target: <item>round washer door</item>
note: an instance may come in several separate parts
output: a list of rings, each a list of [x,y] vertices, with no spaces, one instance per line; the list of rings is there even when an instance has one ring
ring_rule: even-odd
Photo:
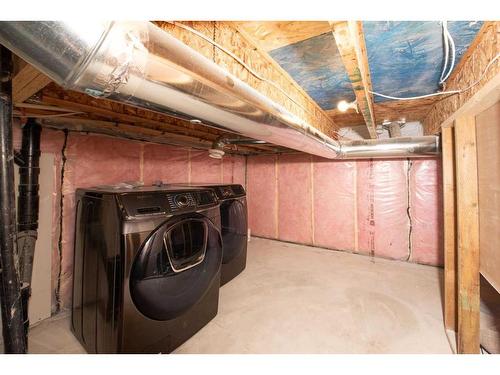
[[[180,316],[200,300],[220,273],[222,254],[221,235],[214,223],[205,216],[195,213],[174,217],[163,224],[149,236],[143,244],[136,257],[132,266],[130,281],[130,290],[133,302],[138,310],[148,318],[156,320],[169,320]]]
[[[221,220],[223,249],[223,258],[222,263],[226,264],[230,262],[240,254],[246,248],[247,240],[247,212],[246,205],[241,200],[235,199],[231,199],[222,202],[221,207]]]

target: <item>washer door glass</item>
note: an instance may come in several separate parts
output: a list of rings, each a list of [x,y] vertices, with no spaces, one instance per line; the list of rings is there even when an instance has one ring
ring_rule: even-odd
[[[164,250],[167,254],[169,264],[173,271],[177,273],[184,271],[203,262],[206,252],[208,229],[207,220],[197,219],[187,219],[177,223],[165,232],[163,236],[164,242]]]
[[[237,257],[246,248],[247,242],[247,212],[246,207],[241,200],[227,200],[221,203],[221,220],[222,228],[223,250],[223,259],[222,263],[225,264]]]
[[[146,316],[155,320],[168,320],[180,316],[199,301],[214,282],[218,282],[222,257],[222,248],[220,234],[213,222],[200,214],[188,214],[171,219],[162,225],[146,239],[135,259],[132,268],[130,283],[131,296],[137,309]]]

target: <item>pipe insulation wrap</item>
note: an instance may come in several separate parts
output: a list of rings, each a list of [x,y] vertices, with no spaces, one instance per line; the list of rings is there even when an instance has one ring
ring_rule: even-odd
[[[205,124],[278,145],[327,158],[352,158],[350,153],[354,150],[349,143],[342,149],[344,142],[329,137],[223,69],[215,63],[150,22],[144,21],[101,22],[87,20],[68,23],[61,21],[39,22],[26,22],[10,21],[0,23],[0,42],[64,87],[98,97],[103,97],[142,108],[190,120],[201,120]],[[365,147],[370,149],[366,156],[356,147],[356,157],[416,157],[419,149],[402,142],[397,152],[394,147],[388,155],[384,155],[376,143],[369,142]],[[440,153],[438,149],[425,155]]]

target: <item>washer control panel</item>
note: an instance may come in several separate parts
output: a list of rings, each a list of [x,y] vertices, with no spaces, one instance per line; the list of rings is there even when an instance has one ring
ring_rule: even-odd
[[[168,202],[170,207],[172,211],[177,211],[177,210],[196,206],[196,202],[194,198],[192,193],[168,193],[167,196]]]
[[[165,215],[171,213],[186,211],[195,211],[200,208],[205,208],[217,205],[218,201],[214,192],[210,189],[202,189],[204,190],[182,191],[167,191],[163,192],[159,191],[152,192],[128,193],[119,195],[119,203],[126,217],[139,217],[155,215]]]

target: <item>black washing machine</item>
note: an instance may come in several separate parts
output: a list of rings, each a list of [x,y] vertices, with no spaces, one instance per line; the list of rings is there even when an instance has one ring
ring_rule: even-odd
[[[217,195],[220,202],[221,225],[223,248],[223,255],[221,277],[221,285],[225,284],[241,273],[246,268],[248,233],[248,223],[246,194],[242,185],[236,184],[186,184],[183,186],[194,186],[208,188],[212,188]]]
[[[72,330],[88,353],[168,353],[187,340],[217,315],[222,255],[219,203],[213,190],[202,188],[187,188],[149,187],[130,189],[99,189],[77,190],[77,205],[72,314]]]

